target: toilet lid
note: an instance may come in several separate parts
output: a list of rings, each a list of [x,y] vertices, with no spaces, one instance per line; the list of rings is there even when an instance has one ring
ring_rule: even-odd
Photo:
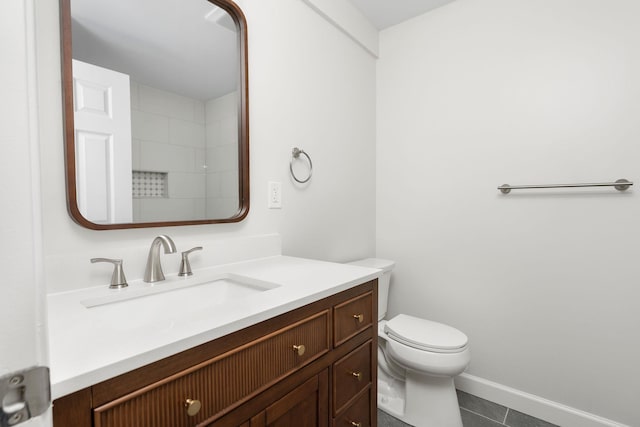
[[[389,338],[408,346],[422,350],[436,352],[456,352],[461,350],[467,345],[468,339],[466,335],[453,327],[444,324],[403,314],[401,314],[386,322],[384,329]]]

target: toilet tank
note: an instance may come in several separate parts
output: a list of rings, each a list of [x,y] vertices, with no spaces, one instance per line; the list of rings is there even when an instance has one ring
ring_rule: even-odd
[[[391,272],[395,265],[395,261],[375,258],[367,258],[348,263],[348,264],[371,268],[379,269],[383,271],[382,275],[378,280],[378,320],[382,320],[386,316],[387,310],[390,280]]]

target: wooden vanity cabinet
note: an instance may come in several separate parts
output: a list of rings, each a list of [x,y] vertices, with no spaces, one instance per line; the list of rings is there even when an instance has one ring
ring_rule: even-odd
[[[374,280],[247,328],[55,400],[53,409],[54,427],[185,427],[200,426],[223,427],[376,427],[377,317],[377,281]]]

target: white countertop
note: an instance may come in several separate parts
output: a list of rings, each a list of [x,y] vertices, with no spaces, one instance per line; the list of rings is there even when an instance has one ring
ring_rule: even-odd
[[[107,285],[69,292],[50,294],[48,300],[51,382],[53,400],[60,397],[252,325],[381,276],[381,270],[342,264],[282,256],[275,256],[198,270],[187,281],[218,274],[229,273],[279,285],[275,288],[220,304],[196,304],[199,308],[188,306],[154,307],[154,297],[140,298],[133,304],[116,304],[87,308],[80,301],[94,300],[113,295],[118,296],[150,285],[135,281],[123,290],[110,290]],[[168,277],[166,281],[154,284],[153,288],[180,286],[186,282],[184,278]]]

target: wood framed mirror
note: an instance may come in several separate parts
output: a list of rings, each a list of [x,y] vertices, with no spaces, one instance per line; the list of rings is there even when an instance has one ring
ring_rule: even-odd
[[[239,222],[247,216],[249,209],[249,156],[247,26],[245,17],[239,7],[230,0],[73,0],[60,0],[61,18],[62,65],[67,204],[70,215],[79,224],[90,229],[101,230]]]

